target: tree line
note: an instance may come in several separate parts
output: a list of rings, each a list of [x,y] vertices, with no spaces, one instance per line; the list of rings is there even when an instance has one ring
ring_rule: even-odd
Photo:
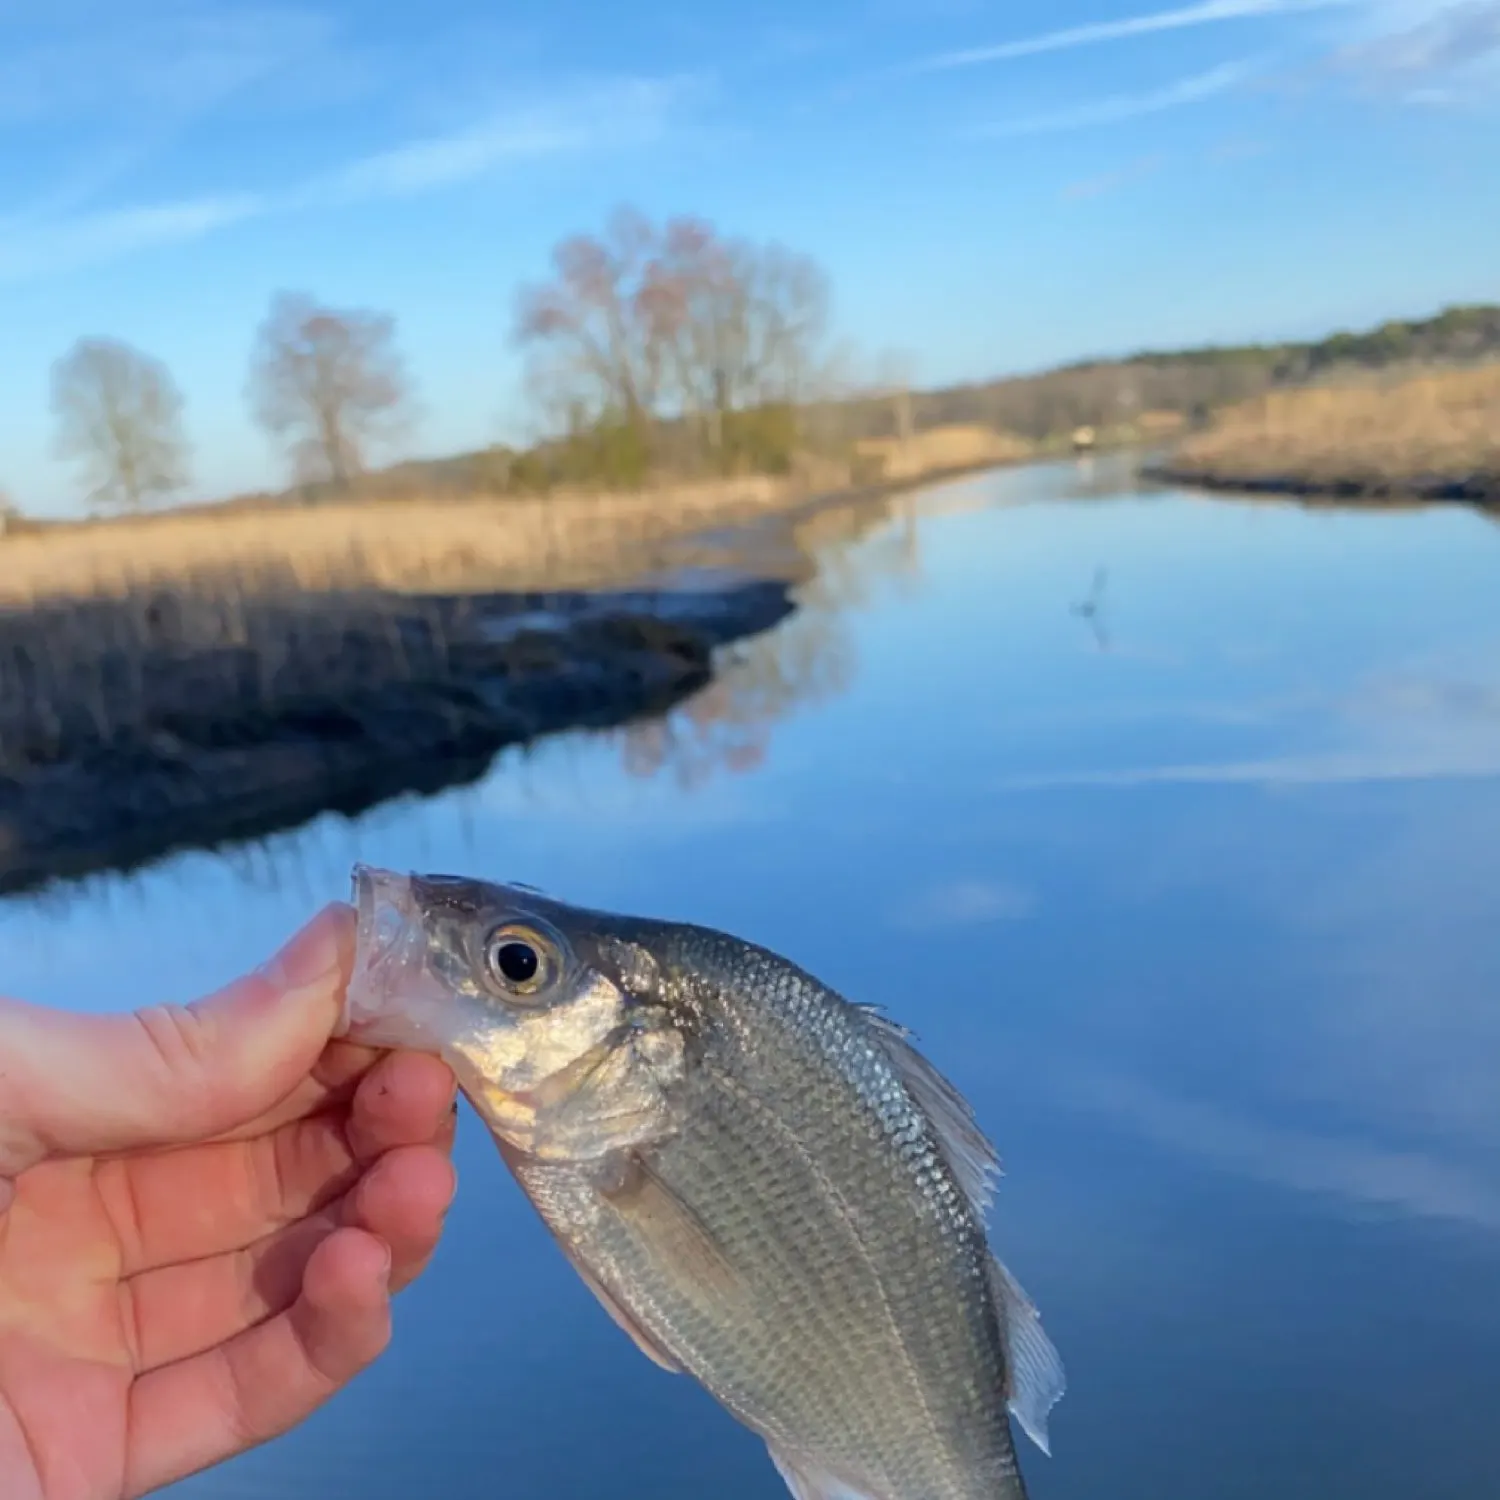
[[[602,232],[567,237],[552,252],[550,275],[518,290],[510,333],[525,357],[526,386],[549,436],[524,454],[497,447],[486,452],[485,488],[540,488],[573,478],[635,484],[657,471],[775,472],[788,470],[800,443],[799,417],[825,372],[829,301],[828,279],[812,259],[779,246],[724,236],[705,220],[683,216],[658,225],[631,208],[613,213]],[[346,490],[368,471],[373,455],[407,431],[415,410],[415,388],[390,314],[325,306],[307,294],[280,292],[256,334],[244,392],[252,417],[283,454],[295,483],[314,490]],[[89,502],[101,508],[138,511],[187,487],[191,474],[184,397],[164,362],[116,338],[81,338],[53,366],[51,392],[58,457],[77,465]]]
[[[1146,412],[1175,412],[1192,425],[1203,424],[1217,408],[1261,395],[1271,389],[1342,377],[1352,373],[1412,365],[1457,364],[1500,358],[1500,305],[1451,306],[1431,318],[1389,321],[1364,332],[1342,332],[1311,341],[1145,352],[1125,358],[1084,362],[1037,374],[921,392],[913,398],[913,419],[922,426],[951,422],[983,423],[1040,442],[1080,426],[1109,427],[1130,422]]]
[[[476,453],[371,471],[373,457],[408,432],[416,410],[414,385],[389,313],[326,306],[305,293],[278,292],[254,338],[244,392],[252,417],[285,458],[293,482],[309,497],[359,489],[370,494],[437,488],[531,492],[570,482],[633,487],[656,475],[788,473],[805,454],[948,423],[982,424],[1043,444],[1082,426],[1122,430],[1153,412],[1201,422],[1220,405],[1352,367],[1490,358],[1500,354],[1500,307],[1453,307],[1435,317],[1304,343],[1213,348],[1086,362],[1036,375],[915,392],[908,363],[890,356],[871,378],[854,382],[830,334],[831,291],[827,276],[814,259],[776,244],[725,235],[702,217],[678,216],[659,224],[624,206],[597,233],[572,235],[554,246],[547,275],[517,289],[510,330],[543,436],[523,451],[497,444]],[[99,507],[135,511],[184,490],[192,475],[182,393],[162,361],[117,339],[85,337],[54,364],[51,394],[58,457],[77,465],[89,501]]]

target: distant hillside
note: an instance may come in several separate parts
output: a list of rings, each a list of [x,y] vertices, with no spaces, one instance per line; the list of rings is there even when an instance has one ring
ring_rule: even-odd
[[[1083,362],[1044,373],[921,393],[914,402],[917,425],[953,422],[986,423],[1041,442],[1085,424],[1105,428],[1130,421],[1144,411],[1175,412],[1197,425],[1215,408],[1251,397],[1274,387],[1305,384],[1348,370],[1415,364],[1460,364],[1500,357],[1500,305],[1454,306],[1426,320],[1388,322],[1366,332],[1339,332],[1315,342],[1209,347],[1176,351],[1147,351],[1119,359]]]
[[[1418,364],[1462,364],[1500,357],[1500,305],[1453,306],[1428,319],[1388,322],[1365,332],[1339,332],[1318,341],[1141,352],[1120,358],[1085,361],[1043,373],[911,393],[909,414],[916,429],[965,424],[991,427],[1041,445],[1063,442],[1079,426],[1094,426],[1105,441],[1130,439],[1150,425],[1143,416],[1176,415],[1188,426],[1201,426],[1214,410],[1276,388],[1316,382],[1346,370]],[[521,474],[554,468],[559,455],[567,462],[568,444],[551,443],[523,455],[500,447],[434,460],[408,461],[363,476],[355,490],[374,498],[442,494],[503,493],[517,488]],[[831,415],[847,442],[891,436],[897,429],[897,402],[888,395],[862,397],[818,411],[819,422],[826,426]],[[234,504],[313,503],[334,493],[320,484],[278,494],[235,497]]]

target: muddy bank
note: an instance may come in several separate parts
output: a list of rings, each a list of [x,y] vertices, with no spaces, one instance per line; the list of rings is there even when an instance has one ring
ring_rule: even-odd
[[[1141,476],[1149,480],[1224,493],[1266,494],[1289,497],[1377,505],[1428,503],[1470,504],[1489,508],[1500,507],[1500,472],[1456,476],[1434,475],[1404,477],[1394,480],[1365,477],[1320,476],[1291,473],[1238,473],[1175,463],[1143,467]]]
[[[353,815],[402,793],[429,793],[479,778],[499,749],[565,729],[613,726],[665,711],[710,681],[714,648],[767,629],[794,609],[786,583],[715,575],[672,588],[444,597],[387,593],[259,598],[171,592],[119,600],[93,600],[0,615],[0,893],[15,893],[105,870],[129,870],[186,847],[207,848],[290,829],[327,810]]]

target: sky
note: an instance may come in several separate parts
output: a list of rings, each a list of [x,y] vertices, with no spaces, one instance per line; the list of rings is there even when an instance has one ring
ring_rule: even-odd
[[[195,497],[285,482],[285,462],[252,423],[243,394],[253,334],[278,290],[393,313],[421,406],[402,453],[444,454],[531,432],[511,329],[516,287],[546,274],[551,245],[629,201],[656,218],[683,212],[814,255],[832,278],[836,332],[868,366],[894,351],[925,385],[1024,371],[1091,355],[1213,341],[1308,336],[1500,294],[1500,0],[776,0],[716,8],[694,0],[555,0],[541,8],[452,0],[331,0],[299,6],[203,0],[0,0],[0,487],[34,514],[78,510],[85,480],[54,454],[50,366],[79,336],[119,337],[166,362],[185,395]]]

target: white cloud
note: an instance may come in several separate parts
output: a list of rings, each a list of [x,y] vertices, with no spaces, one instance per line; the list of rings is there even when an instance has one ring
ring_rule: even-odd
[[[1423,1151],[1387,1149],[1357,1141],[1284,1128],[1238,1116],[1215,1105],[1172,1098],[1135,1079],[1092,1074],[1075,1080],[1067,1091],[1081,1107],[1098,1112],[1156,1144],[1211,1162],[1216,1167],[1287,1189],[1399,1212],[1415,1218],[1464,1223],[1490,1230],[1500,1229],[1500,1183]]]
[[[451,135],[425,138],[355,160],[331,172],[316,175],[283,191],[268,193],[228,192],[90,214],[13,217],[0,246],[0,281],[15,281],[110,259],[155,246],[189,241],[236,224],[278,213],[420,194],[475,180],[507,164],[573,151],[610,150],[651,141],[668,127],[670,111],[691,81],[626,79],[588,88],[549,106],[499,113]]]
[[[36,275],[105,260],[160,245],[194,239],[227,226],[259,216],[266,211],[266,200],[255,194],[228,194],[131,208],[36,224],[7,234],[0,242],[0,281],[22,280]]]
[[[1370,91],[1414,103],[1491,102],[1500,92],[1500,0],[1460,0],[1451,4],[1412,3],[1378,6],[1359,36],[1333,54],[1333,69],[1354,77]]]
[[[1000,779],[1001,790],[1023,792],[1072,788],[1128,789],[1164,785],[1284,787],[1500,779],[1500,679],[1489,665],[1477,661],[1464,676],[1459,667],[1427,662],[1374,676],[1337,698],[1322,701],[1291,698],[1283,704],[1292,734],[1305,739],[1309,730],[1325,743],[1320,748],[1291,750],[1258,758],[1013,774]],[[1275,703],[1266,705],[1268,725],[1277,719]]]
[[[65,124],[104,120],[137,123],[141,117],[191,117],[241,91],[316,59],[319,74],[325,74],[335,52],[336,28],[327,17],[309,10],[274,6],[210,9],[185,5],[157,10],[133,6],[79,16],[77,9],[6,26],[12,37],[0,61],[0,125]]]
[[[1178,81],[1162,89],[1138,95],[1116,95],[1070,107],[979,127],[973,134],[985,137],[1012,137],[1064,131],[1123,121],[1162,112],[1207,100],[1233,87],[1251,72],[1252,66],[1247,60],[1223,65]]]
[[[890,917],[894,926],[910,929],[980,925],[1003,921],[1023,920],[1032,914],[1036,902],[1028,890],[1008,882],[991,880],[960,879],[938,885],[895,909]]]
[[[1384,782],[1500,779],[1500,744],[1376,749],[1359,751],[1297,754],[1221,763],[1195,763],[1071,772],[1050,772],[1005,776],[998,785],[1005,791],[1032,791],[1074,788],[1137,788],[1156,785],[1240,785],[1270,787],[1333,785]]]
[[[1365,0],[1204,0],[1198,4],[1115,20],[1060,29],[998,44],[942,53],[917,60],[899,72],[933,72],[972,67],[1121,40],[1238,20],[1310,12],[1362,4]]]
[[[360,160],[303,190],[303,196],[326,196],[344,201],[404,196],[472,180],[510,161],[608,145],[648,142],[665,128],[667,114],[684,89],[687,80],[625,80],[579,95],[564,105],[498,113],[460,132],[414,141]]]

